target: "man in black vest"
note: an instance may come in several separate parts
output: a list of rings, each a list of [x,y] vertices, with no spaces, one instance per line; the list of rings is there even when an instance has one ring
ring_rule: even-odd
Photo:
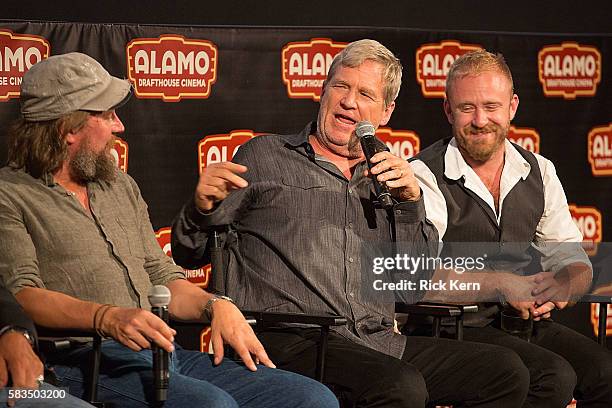
[[[457,256],[456,243],[472,243],[476,254],[483,243],[490,243],[507,256],[503,260],[489,256],[486,267],[491,270],[503,270],[505,274],[493,274],[488,281],[501,282],[508,272],[524,274],[528,265],[536,261],[533,254],[538,254],[538,271],[533,298],[501,299],[499,303],[481,304],[480,312],[466,323],[465,339],[504,346],[516,351],[530,371],[531,385],[525,407],[565,407],[573,395],[578,401],[578,407],[612,407],[612,354],[591,340],[549,319],[551,310],[562,309],[589,289],[592,276],[591,265],[580,245],[583,238],[571,218],[563,189],[551,162],[541,156],[529,152],[507,140],[508,129],[518,107],[519,99],[514,93],[511,73],[502,56],[479,50],[464,55],[456,60],[448,73],[444,110],[453,130],[453,137],[441,140],[421,152],[412,162],[413,169],[422,186],[428,219],[434,223],[444,244],[442,256]],[[504,307],[529,323],[530,332],[523,338],[516,337],[503,330],[502,311]]]

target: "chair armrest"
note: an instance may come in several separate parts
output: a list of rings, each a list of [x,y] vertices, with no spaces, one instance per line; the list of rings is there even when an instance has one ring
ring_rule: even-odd
[[[396,306],[396,312],[401,313],[407,313],[411,315],[420,315],[442,317],[454,317],[461,316],[463,313],[462,309],[457,305],[422,304],[408,304],[398,303]]]
[[[455,317],[460,316],[466,313],[474,313],[478,311],[478,305],[472,304],[468,305],[456,304],[450,304],[431,302],[421,302],[414,304],[396,303],[396,313],[406,313],[414,315],[434,316],[445,317]]]
[[[612,304],[612,295],[594,294],[585,294],[580,298],[579,302],[592,303],[599,303]]]
[[[309,324],[323,326],[340,326],[347,323],[347,319],[341,316],[335,315],[311,315],[299,313],[271,312],[251,311],[241,311],[249,324],[254,325],[258,323],[288,323]],[[181,321],[172,319],[170,323],[171,327],[178,327],[191,328],[197,325],[208,325],[211,323],[205,320],[197,321]]]
[[[91,331],[72,329],[56,329],[39,326],[37,326],[38,340],[38,348],[42,353],[62,351],[70,349],[77,342],[72,339],[79,338],[87,338],[93,341],[100,337],[97,333]]]
[[[75,344],[83,344],[73,339],[80,338],[86,338],[92,341],[91,367],[90,372],[85,375],[85,392],[84,399],[94,406],[110,408],[115,404],[101,402],[97,401],[97,396],[99,376],[102,355],[101,353],[102,337],[98,334],[91,331],[72,329],[55,329],[39,326],[37,326],[39,352],[40,350],[44,354],[70,350]]]
[[[261,323],[287,323],[310,324],[322,326],[339,326],[347,324],[347,319],[341,316],[335,315],[311,315],[299,313],[272,312],[250,311],[243,311],[243,314],[248,317],[251,317]]]

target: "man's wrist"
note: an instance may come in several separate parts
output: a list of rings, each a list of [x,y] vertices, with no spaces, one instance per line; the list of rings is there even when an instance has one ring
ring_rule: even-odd
[[[230,297],[221,295],[213,295],[207,302],[203,310],[203,314],[207,320],[212,321],[213,317],[213,306],[215,302],[220,301],[228,301],[233,304],[235,302]]]
[[[33,337],[28,330],[22,327],[13,325],[8,325],[1,328],[0,329],[0,338],[4,335],[10,333],[18,333],[22,335],[28,342],[33,348],[34,346],[34,339]]]

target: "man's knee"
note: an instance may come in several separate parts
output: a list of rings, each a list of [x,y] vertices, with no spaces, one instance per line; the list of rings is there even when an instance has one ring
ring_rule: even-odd
[[[419,370],[415,367],[400,360],[394,360],[386,371],[387,374],[376,379],[364,394],[383,396],[384,400],[391,406],[422,407],[424,408],[429,398],[425,381]]]
[[[530,385],[530,373],[527,367],[517,353],[510,349],[498,347],[487,348],[487,351],[481,355],[483,361],[489,361],[494,362],[496,375],[491,375],[490,380],[490,386],[491,390],[498,390],[494,392],[499,394],[501,398],[517,401],[521,401],[525,399],[528,393]]]
[[[568,404],[572,401],[574,392],[577,382],[577,376],[572,366],[564,358],[558,357],[560,358],[550,361],[550,371],[552,374],[547,380],[545,386],[552,388],[552,394],[557,396],[557,403],[561,406]]]
[[[576,395],[577,399],[609,404],[605,406],[612,406],[612,378],[612,353],[604,353],[597,361],[590,365],[588,370],[580,381]]]
[[[596,373],[598,383],[607,386],[608,390],[612,389],[612,354],[608,353],[606,358],[602,359],[599,363],[594,369]]]
[[[427,387],[424,378],[417,368],[413,366],[400,361],[401,369],[398,370],[396,380],[398,383],[399,391],[404,390],[406,400],[412,402],[408,406],[424,406],[428,399]]]
[[[171,387],[168,391],[168,398],[164,406],[167,408],[197,407],[218,408],[239,408],[239,405],[231,395],[221,389],[208,384],[204,388],[201,383],[196,386],[190,387]]]
[[[551,368],[555,373],[554,377],[554,381],[557,385],[557,391],[561,394],[567,394],[568,392],[570,397],[577,383],[577,378],[576,373],[573,368],[568,361],[562,358],[560,358],[551,362]]]
[[[334,394],[325,385],[307,377],[292,373],[286,373],[283,377],[284,381],[277,384],[283,387],[283,390],[280,389],[275,392],[271,389],[269,390],[279,397],[279,401],[284,400],[284,407],[289,408],[307,408],[311,407],[332,408],[340,407],[338,401]]]
[[[541,359],[527,362],[530,373],[530,388],[529,399],[535,403],[540,407],[558,407],[565,406],[571,402],[577,379],[575,371],[568,361],[556,354],[552,353],[541,354]]]

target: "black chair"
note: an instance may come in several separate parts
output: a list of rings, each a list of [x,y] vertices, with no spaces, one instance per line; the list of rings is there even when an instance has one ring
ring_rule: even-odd
[[[334,315],[311,315],[299,313],[289,313],[254,311],[241,311],[248,323],[255,327],[255,332],[262,330],[268,327],[280,324],[304,324],[318,326],[321,331],[317,352],[315,380],[322,382],[324,376],[325,368],[325,355],[327,347],[328,337],[330,331],[330,327],[345,325],[347,322],[346,318]],[[201,327],[209,322],[191,322],[173,321],[169,324],[176,329],[192,329],[195,325]],[[230,349],[226,355],[234,355]]]
[[[44,359],[45,354],[60,352],[69,350],[77,345],[73,338],[91,338],[92,343],[91,368],[90,372],[84,376],[85,382],[85,394],[83,399],[95,407],[104,408],[113,408],[114,404],[106,402],[101,402],[97,400],[99,374],[101,359],[101,350],[102,338],[96,333],[86,331],[53,329],[37,326],[38,338],[38,348],[40,353]]]
[[[598,303],[599,312],[598,331],[597,341],[601,346],[606,347],[607,329],[607,309],[608,305],[612,304],[612,295],[586,294],[581,298],[580,302],[594,303]]]
[[[433,318],[432,336],[439,339],[442,318],[451,318],[455,320],[455,338],[458,340],[463,340],[463,323],[465,313],[474,313],[478,311],[478,305],[472,305],[450,304],[430,302],[421,302],[414,304],[396,303],[396,313],[405,313],[411,316],[429,317]]]
[[[317,355],[316,380],[323,381],[325,365],[325,355],[330,327],[343,325],[347,323],[347,319],[342,316],[333,315],[327,316],[319,316],[302,314],[254,311],[243,311],[244,315],[253,317],[257,320],[256,329],[262,329],[273,324],[283,323],[306,324],[315,325],[321,328],[320,340],[318,346]],[[436,303],[429,303],[407,304],[396,303],[396,312],[407,312],[414,314],[430,316],[434,318],[434,336],[439,338],[441,317],[452,317],[456,319],[457,335],[460,340],[463,336],[463,314],[479,310],[476,305],[467,306]],[[226,284],[227,278],[224,266],[227,262],[222,235],[228,231],[227,227],[211,228],[209,250],[211,262],[212,285],[211,291],[221,294],[226,294]]]
[[[246,318],[254,318],[256,322],[256,331],[261,330],[272,325],[285,324],[305,324],[319,326],[321,331],[317,352],[317,361],[315,379],[321,382],[324,376],[325,366],[325,355],[327,348],[328,338],[331,327],[344,325],[348,322],[345,317],[337,315],[313,315],[297,313],[254,311],[242,311]],[[226,282],[227,278],[225,269],[224,248],[223,240],[221,234],[227,231],[226,227],[219,229],[211,229],[211,243],[209,248],[211,261],[211,270],[212,280],[211,291],[220,294],[226,294]]]

